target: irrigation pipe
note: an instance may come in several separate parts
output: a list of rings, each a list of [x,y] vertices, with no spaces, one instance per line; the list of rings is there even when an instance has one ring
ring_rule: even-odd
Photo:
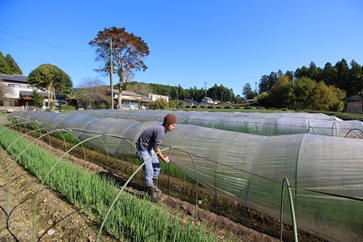
[[[198,194],[198,177],[197,168],[193,157],[189,151],[186,148],[178,146],[173,146],[175,147],[169,146],[171,147],[168,147],[159,151],[152,156],[150,157],[141,165],[139,167],[131,176],[124,185],[112,203],[106,214],[105,218],[104,218],[98,233],[96,240],[96,242],[98,242],[102,229],[104,225],[111,210],[116,202],[118,198],[121,194],[127,185],[130,181],[135,175],[151,158],[155,156],[159,153],[168,149],[173,148],[181,148],[188,152],[194,164],[196,175],[196,222],[197,220],[197,211],[198,205],[197,207],[198,198],[197,200]]]
[[[291,213],[291,217],[293,226],[294,240],[296,242],[298,242],[297,228],[296,223],[294,207],[291,191],[290,185],[287,178],[285,177],[283,180],[282,184],[281,199],[280,218],[280,242],[282,242],[283,224],[283,201],[284,191],[285,182],[286,180],[287,191],[288,189],[289,198]]]

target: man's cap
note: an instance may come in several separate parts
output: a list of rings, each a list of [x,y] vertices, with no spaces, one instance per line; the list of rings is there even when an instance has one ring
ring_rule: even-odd
[[[165,116],[164,119],[164,124],[177,124],[177,119],[175,115],[173,114],[169,114]]]

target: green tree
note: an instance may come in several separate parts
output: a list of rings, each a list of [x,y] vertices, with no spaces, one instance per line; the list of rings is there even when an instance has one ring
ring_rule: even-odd
[[[347,90],[346,91],[352,95],[355,95],[362,91],[363,87],[363,71],[362,66],[359,65],[356,61],[352,60],[350,64],[351,68],[350,67],[349,78],[351,84],[348,86],[351,87]]]
[[[349,78],[350,70],[348,65],[345,59],[343,58],[342,60],[336,63],[335,67],[337,71],[337,80],[335,85],[339,88],[347,91],[347,95],[349,96],[352,95],[352,92],[350,92],[350,83]],[[348,91],[349,89],[349,93]]]
[[[117,105],[117,109],[121,109],[123,83],[128,72],[134,70],[141,70],[145,71],[147,67],[142,60],[149,55],[149,49],[147,44],[143,41],[141,37],[136,36],[132,33],[125,32],[125,28],[112,27],[108,29],[106,27],[103,31],[99,31],[96,38],[89,42],[90,46],[97,47],[96,53],[98,55],[96,59],[104,62],[105,63],[104,67],[98,70],[107,74],[110,72],[110,55],[111,57],[110,39],[112,39],[112,60],[114,68],[113,71],[119,75],[119,93]]]
[[[243,88],[242,93],[242,94],[245,98],[246,99],[252,99],[255,95],[255,93],[253,92],[251,87],[249,83],[246,83]]]
[[[327,85],[336,85],[337,77],[337,72],[334,66],[332,66],[330,62],[327,62],[324,67],[322,71],[322,79],[326,84]]]
[[[315,102],[314,100],[315,92],[318,86],[316,81],[313,80],[304,76],[295,81],[294,88],[294,94],[295,106],[297,110],[300,109],[313,109],[313,101]]]
[[[268,77],[267,75],[263,75],[260,80],[259,85],[259,93],[269,92],[267,91],[271,90],[269,88],[268,81]]]
[[[180,100],[178,102],[178,107],[180,108],[184,108],[185,106],[185,105],[184,101]]]
[[[300,69],[301,68],[296,69],[295,74],[294,73],[295,78],[300,78],[304,77],[311,78],[311,71],[305,66],[304,66]]]
[[[272,88],[269,93],[269,105],[279,108],[287,108],[291,107],[292,103],[293,94],[292,85],[292,80],[290,80],[288,76],[282,75],[280,75],[277,79],[276,83]]]
[[[44,105],[44,96],[41,94],[43,93],[39,93],[35,90],[33,90],[32,93],[31,98],[34,103],[35,106],[39,109],[43,107]]]
[[[341,111],[344,106],[343,100],[346,96],[345,92],[333,85],[328,87],[323,81],[317,82],[309,78],[303,77],[295,81],[295,93],[296,109],[306,109],[326,111]]]
[[[0,54],[0,73],[2,74],[11,75],[13,74],[11,70],[11,69],[7,63],[5,58],[2,53],[1,51]]]
[[[318,67],[317,68],[314,62],[311,62],[309,66],[309,72],[310,78],[316,81],[321,81],[321,79],[322,69]]]
[[[62,70],[56,66],[49,64],[43,64],[35,69],[29,74],[28,79],[29,84],[36,86],[39,89],[47,91],[49,103],[54,98],[55,98],[57,94],[61,94],[65,95],[70,93],[72,86],[72,82],[69,76]],[[53,92],[55,95],[54,97]]]
[[[16,62],[15,61],[10,54],[7,54],[5,58],[6,61],[11,70],[12,74],[17,74],[21,75],[23,74],[20,68]]]
[[[346,91],[342,91],[334,86],[329,87],[325,85],[326,84],[322,81],[318,83],[318,84],[311,101],[312,104],[311,109],[315,110],[328,111],[339,111],[343,110],[344,106],[344,102],[341,100],[346,97],[345,92]]]

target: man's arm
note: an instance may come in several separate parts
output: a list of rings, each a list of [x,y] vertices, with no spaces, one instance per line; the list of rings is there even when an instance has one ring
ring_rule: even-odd
[[[158,154],[156,155],[160,157],[159,158],[163,160],[164,162],[168,163],[169,162],[169,158],[168,158],[164,156],[163,156],[161,152],[158,151],[160,151],[160,149],[156,149],[155,151],[154,149],[155,153],[159,152]]]

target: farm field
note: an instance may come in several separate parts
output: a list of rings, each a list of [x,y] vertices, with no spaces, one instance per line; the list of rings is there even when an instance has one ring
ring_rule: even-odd
[[[243,208],[231,201],[220,198],[217,213],[224,215],[247,226],[278,238],[279,234],[279,227],[277,221],[272,220],[267,217],[253,211],[248,211],[247,220],[242,223],[241,219]],[[195,209],[192,204],[196,204],[193,200],[193,195],[195,192],[194,185],[186,181],[179,179],[170,179],[171,185],[171,192],[172,196],[188,201],[189,203],[182,202],[182,201],[165,196],[166,197],[164,204],[170,208],[182,212],[182,218],[190,217]],[[199,217],[214,223],[220,222],[219,228],[222,232],[220,236],[221,240],[228,237],[228,232],[232,230],[236,234],[242,234],[241,241],[274,241],[264,234],[253,231],[222,217],[220,217],[206,211],[199,214]],[[203,191],[203,188],[200,188],[199,197],[203,202],[201,207],[213,211],[214,203],[213,194],[208,193],[208,190]],[[87,159],[106,167],[106,164],[101,163],[105,160],[103,154],[91,150],[87,150]],[[93,222],[93,226],[84,228],[86,241],[91,241],[97,231]],[[142,193],[143,189],[140,175],[132,180],[136,182],[131,185],[131,191],[135,190]],[[119,170],[121,172],[119,179],[124,179],[130,175],[130,171],[126,168],[130,166],[129,162],[122,162],[119,167],[126,167],[123,171]],[[315,237],[301,232],[300,231],[299,236],[300,241],[323,241]],[[44,147],[52,153],[58,154],[58,157],[65,152],[47,146],[42,142],[38,141],[39,145]],[[87,166],[91,171],[106,172],[105,170],[88,162]],[[284,241],[292,241],[291,230],[285,228],[284,232],[285,236]],[[166,183],[167,178],[164,175],[161,179],[161,184],[164,190],[167,188]],[[72,157],[73,161],[84,165],[80,159]],[[57,140],[53,139],[52,144],[57,146]],[[76,215],[82,216],[82,211]],[[42,237],[47,238],[48,234],[46,234]],[[109,239],[113,240],[112,236],[108,236]],[[168,194],[167,190],[164,194]],[[52,226],[44,226],[47,228]],[[15,194],[20,192],[15,192]]]
[[[37,237],[40,237],[40,241],[69,241],[95,241],[96,236],[99,228],[95,219],[82,212],[82,210],[73,204],[69,203],[63,195],[49,188],[43,187],[39,198],[38,209],[41,215],[36,222]],[[7,241],[30,241],[32,233],[32,205],[34,201],[34,196],[40,180],[28,172],[21,166],[17,166],[13,178],[11,206],[15,208],[10,212],[9,227],[5,226],[6,217],[4,216],[6,208],[7,186],[8,172],[13,161],[7,154],[2,169],[0,178],[1,184],[1,194],[3,194],[1,201],[1,206],[3,210],[1,217],[1,238],[10,239]],[[240,241],[275,241],[277,240],[242,226],[227,219],[213,214],[206,211],[200,211],[199,216],[204,220],[208,220],[212,223],[221,222],[218,235],[218,241],[228,241],[229,231],[233,231],[241,235]],[[166,198],[163,204],[158,204],[157,206],[167,205],[172,213],[179,211],[180,221],[186,221],[193,217],[194,206],[187,203],[171,197],[165,196]],[[69,158],[74,163],[87,167],[91,173],[95,172],[107,174],[106,170],[89,162],[85,162],[69,154]],[[36,141],[37,145],[45,149],[59,157],[65,151],[53,148],[41,141]],[[132,183],[129,188],[129,192],[137,191],[142,193],[143,187],[136,183]],[[102,234],[102,241],[118,241],[110,234]],[[1,155],[5,152],[1,148]],[[119,179],[125,181],[121,176]],[[52,139],[55,143],[57,139]]]

